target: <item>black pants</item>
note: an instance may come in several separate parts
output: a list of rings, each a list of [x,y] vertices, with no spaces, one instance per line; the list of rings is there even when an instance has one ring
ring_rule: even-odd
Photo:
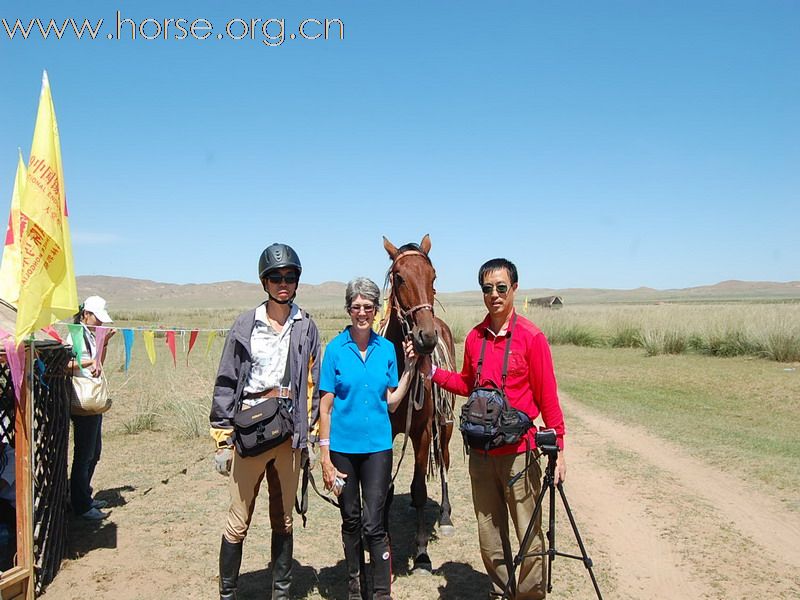
[[[15,508],[11,503],[4,499],[0,499],[0,524],[6,529],[7,539],[5,545],[0,545],[0,571],[4,571],[10,569],[14,563],[14,557],[16,553],[16,512]]]
[[[370,561],[373,578],[373,593],[375,598],[389,598],[391,583],[391,555],[384,517],[391,478],[392,458],[392,449],[379,452],[364,454],[349,454],[330,451],[331,461],[340,472],[347,474],[346,482],[338,500],[342,517],[342,534],[346,544],[349,538],[362,535],[370,554]]]
[[[79,515],[91,510],[93,500],[91,482],[96,466],[100,458],[102,447],[102,414],[85,416],[72,416],[74,444],[73,461],[71,470],[70,489],[72,510]]]

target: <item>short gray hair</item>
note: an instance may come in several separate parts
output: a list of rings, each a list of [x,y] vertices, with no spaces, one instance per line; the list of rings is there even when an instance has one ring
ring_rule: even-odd
[[[345,308],[348,312],[354,300],[359,296],[373,303],[376,308],[380,306],[380,290],[376,283],[365,277],[357,277],[348,282],[346,289]]]

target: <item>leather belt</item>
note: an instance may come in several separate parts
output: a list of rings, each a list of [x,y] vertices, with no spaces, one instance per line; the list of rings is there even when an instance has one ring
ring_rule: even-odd
[[[279,398],[292,399],[292,391],[290,387],[281,387],[275,387],[259,392],[245,395],[244,399],[262,399]]]

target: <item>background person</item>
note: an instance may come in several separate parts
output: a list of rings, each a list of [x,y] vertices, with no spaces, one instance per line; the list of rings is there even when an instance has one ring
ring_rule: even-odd
[[[210,419],[212,437],[218,442],[215,463],[218,472],[230,476],[230,504],[219,556],[219,587],[221,600],[235,600],[244,539],[247,534],[262,480],[266,477],[268,483],[272,570],[272,600],[284,600],[289,598],[293,549],[292,513],[301,465],[301,449],[307,449],[310,428],[316,421],[319,408],[318,384],[320,344],[317,326],[308,314],[293,303],[302,269],[298,254],[287,244],[272,244],[261,253],[258,269],[259,278],[268,296],[267,301],[238,317],[232,326],[224,346],[215,383]],[[238,410],[248,410],[264,401],[280,387],[289,361],[290,391],[294,432],[289,440],[256,456],[242,457],[233,448],[233,420]]]
[[[99,509],[106,508],[107,504],[104,500],[93,499],[91,481],[102,451],[102,414],[84,415],[72,414],[71,419],[73,426],[73,439],[74,447],[70,481],[70,491],[72,510],[78,515],[87,520],[103,520],[109,515]],[[87,373],[94,377],[100,376],[108,342],[116,332],[112,328],[106,335],[102,348],[96,346],[95,327],[113,322],[106,309],[106,301],[98,296],[90,296],[84,301],[75,317],[73,322],[82,324],[84,345],[80,359],[75,358],[69,362],[73,377],[85,377]]]
[[[391,481],[392,453],[392,438],[389,411],[393,412],[406,393],[415,362],[408,359],[402,378],[398,381],[397,360],[393,344],[372,330],[373,319],[380,300],[380,291],[377,285],[367,278],[356,278],[349,282],[346,289],[345,305],[352,323],[326,346],[320,382],[320,449],[325,487],[331,490],[337,476],[345,480],[339,499],[342,522],[342,536],[348,575],[348,600],[360,600],[366,594],[365,585],[362,534],[368,546],[373,582],[373,599],[391,599],[391,551],[383,514]]]
[[[4,439],[0,443],[0,494],[0,571],[4,571],[13,567],[16,550],[16,499],[15,476],[15,454],[14,447]]]
[[[484,263],[479,270],[478,279],[488,313],[483,321],[472,329],[466,337],[462,373],[456,373],[432,367],[428,359],[420,360],[420,371],[432,374],[433,382],[451,392],[464,396],[486,381],[501,382],[506,343],[510,335],[510,350],[505,390],[507,400],[512,407],[524,411],[533,420],[541,413],[546,427],[556,429],[559,452],[556,466],[555,483],[565,480],[566,466],[563,452],[564,420],[557,393],[557,387],[549,345],[543,333],[525,317],[515,314],[514,298],[518,285],[517,267],[508,259],[498,258]],[[501,596],[507,584],[509,572],[507,566],[513,559],[510,546],[508,519],[509,513],[520,542],[532,517],[536,499],[541,488],[542,473],[538,461],[509,489],[507,482],[526,466],[526,441],[532,449],[535,445],[535,431],[532,427],[517,445],[506,445],[486,452],[470,449],[469,467],[474,507],[477,520],[481,555],[492,585],[491,597]],[[517,600],[542,599],[546,594],[546,561],[540,556],[524,558],[519,571],[519,585],[513,598]],[[545,550],[539,512],[528,553],[536,553]],[[486,349],[480,381],[476,381],[477,365],[485,339]]]

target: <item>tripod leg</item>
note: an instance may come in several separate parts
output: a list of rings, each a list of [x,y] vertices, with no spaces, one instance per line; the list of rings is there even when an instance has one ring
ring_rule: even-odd
[[[569,519],[574,534],[582,555],[584,565],[588,571],[597,596],[598,600],[602,600],[602,596],[592,568],[593,564],[591,559],[588,555],[579,532],[563,488],[563,485],[560,481],[557,485],[558,490]]]
[[[553,479],[551,478],[548,483],[548,487],[550,492],[549,499],[549,523],[547,535],[547,540],[548,544],[547,551],[547,572],[546,589],[549,594],[552,590],[552,567],[556,551],[555,541],[556,533],[555,506],[555,496]]]

